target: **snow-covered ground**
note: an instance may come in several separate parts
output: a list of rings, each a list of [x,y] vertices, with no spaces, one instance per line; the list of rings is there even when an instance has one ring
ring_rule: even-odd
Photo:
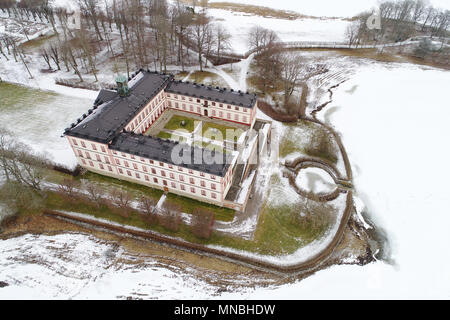
[[[251,15],[240,12],[235,12],[219,9],[209,9],[208,14],[218,19],[215,23],[223,25],[232,36],[230,42],[232,51],[239,54],[242,54],[249,50],[249,45],[248,34],[251,28],[258,25],[275,31],[282,41],[327,41],[331,42],[338,41],[345,41],[345,31],[350,22],[339,19],[302,19],[290,20],[264,17]]]
[[[305,168],[300,170],[295,180],[297,186],[302,189],[307,191],[311,191],[315,193],[325,193],[333,191],[336,187],[336,186],[332,178],[327,172],[322,169],[318,168],[308,167],[310,168]]]
[[[450,73],[438,69],[416,67],[410,64],[389,64],[375,63],[361,67],[357,74],[337,89],[329,106],[338,108],[330,120],[341,133],[354,169],[354,180],[358,196],[365,202],[370,218],[379,226],[386,230],[392,252],[393,266],[381,261],[363,267],[355,266],[335,266],[319,272],[300,282],[275,288],[254,290],[247,298],[350,298],[450,298],[450,254],[448,248],[450,237],[448,230],[450,223],[447,184],[450,179],[450,174],[446,167],[450,153],[444,141],[448,135],[447,121],[450,115],[448,107],[447,86],[450,81]]]
[[[91,107],[93,100],[55,94],[50,92],[35,90],[20,86],[3,84],[0,83],[0,102],[2,109],[0,116],[0,127],[6,129],[12,133],[16,138],[32,147],[35,151],[48,153],[53,161],[71,167],[76,166],[76,159],[70,146],[65,138],[61,137],[66,127],[67,127]],[[92,92],[87,90],[81,90],[83,91]]]
[[[215,294],[217,287],[193,276],[195,270],[188,267],[182,269],[172,264],[168,266],[160,263],[150,257],[140,256],[138,261],[113,243],[101,241],[93,236],[69,233],[52,236],[30,234],[2,241],[0,259],[0,280],[7,282],[8,286],[0,289],[0,299],[9,299],[13,298],[30,299],[123,299],[127,297],[150,299],[203,299]]]

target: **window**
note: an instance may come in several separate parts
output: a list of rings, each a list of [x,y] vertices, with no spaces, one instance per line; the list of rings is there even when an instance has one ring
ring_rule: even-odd
[[[247,117],[243,116],[242,120],[243,118],[243,122],[247,122]]]
[[[110,164],[109,158],[106,156],[103,158],[105,159],[105,163]]]
[[[171,169],[173,169],[173,166],[169,164],[168,167]]]
[[[216,190],[216,184],[212,183],[211,184],[211,188],[212,190]]]
[[[235,106],[235,110],[238,111],[239,111],[239,107]]]
[[[231,119],[231,114],[229,113],[227,113],[227,119]]]
[[[179,170],[177,171],[183,172],[183,169],[180,167],[176,168]]]
[[[143,165],[142,167],[144,172],[147,172],[147,167]]]
[[[189,181],[192,185],[193,184],[195,183],[193,178],[190,178]]]
[[[119,165],[120,165],[120,160],[119,159],[115,159],[116,164]]]
[[[212,116],[216,116],[216,114],[215,110],[212,110]]]
[[[180,98],[183,100],[185,100],[185,97],[183,96]]]
[[[86,151],[86,158],[91,159],[89,152]]]
[[[141,163],[142,162],[145,162],[145,159],[144,158],[140,158]]]
[[[210,178],[214,180],[217,178],[213,175],[210,175]]]
[[[156,171],[153,167],[151,170],[152,174],[156,174]]]
[[[104,168],[103,164],[99,164],[100,169],[104,169]]]
[[[161,175],[164,177],[166,177],[166,175],[165,171],[161,170]]]
[[[235,114],[235,117],[234,117],[237,122],[239,119],[239,115],[237,114]]]
[[[245,108],[243,108],[243,112],[247,112],[247,109]]]
[[[90,166],[94,167],[94,165],[92,161],[89,161]]]
[[[197,107],[197,113],[201,113],[201,111],[200,107]]]
[[[101,162],[100,156],[97,154],[96,153],[96,157],[97,161]]]
[[[85,141],[81,141],[81,143],[82,147],[86,148],[86,146],[84,142]]]
[[[194,106],[190,105],[190,111],[193,112],[193,107]]]
[[[83,157],[83,154],[81,150],[78,150],[78,155],[81,157]]]
[[[180,185],[180,189],[184,191],[185,191],[185,186],[184,185]]]
[[[157,178],[153,178],[154,183],[158,183],[158,179]]]
[[[219,111],[219,117],[223,117],[223,112],[221,111]]]
[[[108,166],[108,169],[111,173],[112,171],[112,167],[110,166]]]
[[[131,159],[135,159],[134,155],[131,155]]]
[[[220,108],[223,108],[223,104],[221,102],[219,105]]]
[[[193,174],[193,172],[190,168],[188,171],[189,174]]]
[[[176,184],[173,182],[171,182],[171,186],[172,188],[176,188]]]
[[[126,161],[124,161],[125,166],[128,167],[129,167],[129,163]]]
[[[77,141],[74,139],[72,139],[74,145],[78,146]]]
[[[180,181],[184,182],[184,176],[180,175],[179,176]]]
[[[201,103],[201,100],[199,99],[197,99],[197,103]]]
[[[195,193],[195,188],[191,187],[190,189],[191,193]]]
[[[154,161],[152,160],[150,160],[150,164],[154,164]]]
[[[119,173],[122,174],[123,174],[123,170],[120,168],[118,168]]]
[[[211,193],[211,197],[214,199],[216,199],[216,194],[215,193]]]
[[[131,176],[131,174],[132,176],[131,171],[127,170],[128,177],[129,176]]]
[[[214,102],[212,102],[212,106],[215,106],[217,104]]]
[[[135,173],[136,178],[140,179],[140,177],[139,173]]]
[[[203,187],[205,187],[205,183],[202,179],[202,181],[200,181],[200,185]]]
[[[202,172],[200,172],[200,176],[203,177],[204,177],[204,173]]]
[[[148,181],[149,181],[149,179],[148,175],[145,175],[145,180]]]
[[[170,173],[170,178],[173,179],[174,179],[174,174],[172,173]]]
[[[164,167],[164,164],[161,162],[159,162],[159,165],[162,167]]]
[[[86,165],[86,161],[83,159],[81,159],[83,164]]]
[[[163,180],[163,185],[166,186],[167,186],[167,181],[165,180]]]
[[[201,194],[202,196],[206,196],[206,191],[205,190],[201,190]]]
[[[138,170],[137,164],[133,163],[133,168],[136,170]]]
[[[231,106],[229,105],[227,105],[227,109],[231,109]]]

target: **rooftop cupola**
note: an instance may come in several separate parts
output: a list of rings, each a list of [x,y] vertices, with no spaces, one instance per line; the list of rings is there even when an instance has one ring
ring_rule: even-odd
[[[128,95],[129,93],[128,80],[125,76],[120,74],[120,75],[117,76],[115,80],[117,85],[117,91],[119,95],[123,97]]]

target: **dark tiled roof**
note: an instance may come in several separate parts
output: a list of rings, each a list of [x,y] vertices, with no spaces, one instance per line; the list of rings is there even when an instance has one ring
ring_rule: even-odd
[[[94,103],[99,105],[101,104],[112,100],[117,96],[117,92],[115,90],[101,89]]]
[[[205,86],[201,84],[192,83],[172,80],[167,87],[165,91],[193,97],[215,101],[221,103],[231,104],[243,107],[252,108],[255,104],[257,98],[256,94],[252,94],[246,93],[239,91],[228,90],[224,88]]]
[[[132,154],[146,158],[183,167],[194,170],[208,173],[219,176],[225,175],[233,157],[218,152],[210,159],[222,159],[221,163],[214,163],[210,164],[203,160],[202,156],[204,152],[210,155],[211,151],[207,149],[203,149],[171,141],[143,135],[138,135],[131,133],[121,133],[114,139],[110,145],[110,149]],[[177,151],[180,156],[184,154],[184,158],[182,159],[181,163],[177,163],[176,158]],[[179,148],[173,150],[177,145]],[[172,157],[172,152],[176,156]],[[185,159],[189,159],[187,162]]]
[[[143,75],[130,89],[130,94],[125,97],[121,97],[115,92],[108,90],[101,90],[97,98],[93,108],[80,118],[69,128],[65,130],[66,135],[89,139],[95,141],[106,143],[113,139],[138,112],[159,92],[165,88],[172,76],[142,71]]]

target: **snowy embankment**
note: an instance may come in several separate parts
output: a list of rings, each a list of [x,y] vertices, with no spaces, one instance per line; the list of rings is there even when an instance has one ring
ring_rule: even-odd
[[[450,242],[447,183],[450,179],[450,174],[446,167],[449,152],[442,142],[448,135],[447,120],[450,114],[447,104],[447,86],[450,81],[450,73],[437,69],[416,67],[410,64],[374,64],[361,67],[356,75],[336,89],[332,102],[327,108],[337,107],[330,119],[342,136],[354,169],[354,181],[358,197],[363,199],[370,217],[377,225],[386,230],[392,252],[393,265],[379,261],[363,267],[356,266],[336,266],[321,271],[299,283],[291,284],[268,290],[263,289],[253,292],[248,298],[342,298],[450,298],[450,254],[448,248]]]

